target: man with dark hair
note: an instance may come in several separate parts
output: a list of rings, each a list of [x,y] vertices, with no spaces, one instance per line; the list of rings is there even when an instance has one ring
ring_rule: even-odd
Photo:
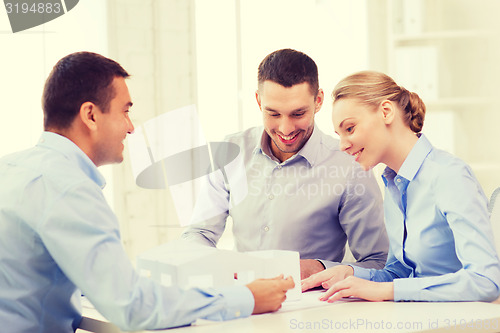
[[[0,324],[10,332],[73,332],[78,328],[81,318],[80,300],[82,292],[105,317],[123,329],[132,330],[165,328],[190,324],[198,318],[225,320],[278,309],[285,298],[286,291],[294,286],[293,280],[280,278],[254,281],[245,286],[235,286],[222,289],[192,289],[184,290],[174,287],[165,287],[137,274],[133,268],[121,244],[118,221],[106,202],[101,189],[106,183],[96,167],[106,164],[122,162],[123,158],[123,140],[134,128],[128,114],[132,103],[125,80],[128,74],[118,63],[94,53],[80,52],[66,56],[56,64],[46,82],[43,97],[45,131],[34,148],[5,157],[0,160],[0,176],[2,183],[0,190]]]
[[[371,172],[364,172],[353,158],[340,151],[338,140],[324,134],[314,125],[314,117],[322,105],[325,93],[319,88],[317,67],[313,60],[304,53],[290,49],[282,49],[269,54],[259,65],[256,99],[263,116],[263,127],[256,127],[228,137],[227,141],[239,145],[245,170],[241,171],[217,165],[203,188],[195,207],[192,223],[184,233],[182,238],[215,247],[224,230],[227,217],[231,215],[233,222],[233,232],[236,249],[242,251],[277,249],[299,251],[301,259],[301,275],[303,279],[314,273],[338,264],[343,259],[347,241],[356,260],[354,264],[362,267],[381,268],[385,265],[388,247],[388,240],[383,221],[383,211],[380,190]]]
[[[119,64],[112,60],[89,52],[79,52],[67,56],[56,64],[49,77],[47,78],[42,99],[42,105],[44,113],[44,130],[68,128],[79,111],[81,105],[87,101],[95,104],[106,114],[109,110],[109,105],[111,101],[115,96],[116,92],[112,84],[115,77],[127,78],[130,76]]]
[[[311,93],[316,98],[319,91],[318,71],[315,62],[308,56],[295,50],[289,49],[281,49],[270,54],[263,59],[258,68],[258,87],[260,91],[265,81],[272,81],[284,87],[289,88],[299,83],[307,82]]]

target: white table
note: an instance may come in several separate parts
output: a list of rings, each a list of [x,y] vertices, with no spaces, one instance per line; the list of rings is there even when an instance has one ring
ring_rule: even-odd
[[[500,332],[500,304],[476,302],[369,302],[358,300],[352,300],[342,301],[331,304],[317,301],[318,294],[306,294],[301,303],[285,303],[284,308],[275,313],[256,315],[246,318],[223,322],[215,322],[200,320],[190,326],[174,329],[154,331],[155,332],[190,333],[224,333],[229,332],[248,333],[317,332],[492,332]],[[84,308],[84,319],[81,327],[90,327],[89,324],[94,325],[92,330],[96,332],[110,333],[121,332],[115,326],[105,322],[103,318],[87,304]]]

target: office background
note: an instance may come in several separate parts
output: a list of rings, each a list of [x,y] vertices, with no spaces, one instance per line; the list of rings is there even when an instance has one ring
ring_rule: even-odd
[[[42,130],[41,94],[44,81],[56,61],[69,53],[84,50],[97,52],[117,60],[132,76],[128,84],[134,103],[131,116],[137,128],[146,121],[171,110],[190,104],[197,105],[201,125],[207,141],[221,140],[225,135],[262,123],[255,99],[257,65],[267,54],[277,49],[289,47],[305,52],[316,61],[320,74],[320,85],[325,91],[326,99],[322,109],[316,116],[316,122],[323,131],[334,135],[330,118],[332,89],[341,78],[355,71],[370,69],[384,71],[409,89],[419,93],[429,108],[424,130],[434,144],[459,156],[472,166],[488,197],[500,183],[500,135],[497,127],[500,122],[499,95],[500,24],[497,19],[500,1],[439,0],[111,0],[81,0],[73,10],[55,20],[23,32],[12,34],[5,10],[0,10],[1,80],[2,120],[0,124],[0,156],[34,145]],[[120,220],[124,245],[132,260],[140,253],[163,242],[177,238],[182,231],[170,190],[139,189],[133,178],[127,148],[124,163],[100,168],[109,182],[104,193]],[[231,247],[231,237],[227,233],[222,241],[222,247]],[[380,175],[381,167],[374,170]]]

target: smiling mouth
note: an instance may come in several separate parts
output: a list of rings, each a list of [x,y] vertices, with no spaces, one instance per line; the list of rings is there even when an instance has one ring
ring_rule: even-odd
[[[286,144],[293,144],[296,140],[298,136],[299,133],[295,133],[297,134],[287,136],[283,136],[279,134],[277,134],[281,141]]]
[[[355,157],[355,161],[358,161],[360,155],[364,150],[364,148],[360,150],[355,153],[351,154],[351,155]]]

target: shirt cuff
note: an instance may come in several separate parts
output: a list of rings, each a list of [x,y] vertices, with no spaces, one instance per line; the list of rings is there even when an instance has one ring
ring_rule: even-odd
[[[371,276],[370,271],[372,270],[365,268],[352,265],[348,265],[351,266],[353,268],[354,274],[352,274],[356,277],[358,277],[366,280],[370,280]]]
[[[426,297],[422,297],[422,288],[426,286],[421,284],[421,279],[415,278],[401,278],[393,280],[394,286],[394,301],[433,301],[433,299],[429,299],[429,295]]]
[[[254,307],[254,298],[252,293],[247,287],[243,286],[232,286],[226,287],[217,288],[217,292],[222,295],[225,301],[226,307],[225,305],[226,311],[224,316],[224,320],[228,320],[247,317],[251,315],[253,311]]]
[[[325,262],[323,260],[319,259],[314,259],[319,262],[323,265],[324,270],[325,269],[329,268],[327,267]]]
[[[318,259],[314,259],[317,260],[321,263],[322,263],[326,270],[327,269],[338,265],[342,265],[342,263],[336,262],[326,260]]]

